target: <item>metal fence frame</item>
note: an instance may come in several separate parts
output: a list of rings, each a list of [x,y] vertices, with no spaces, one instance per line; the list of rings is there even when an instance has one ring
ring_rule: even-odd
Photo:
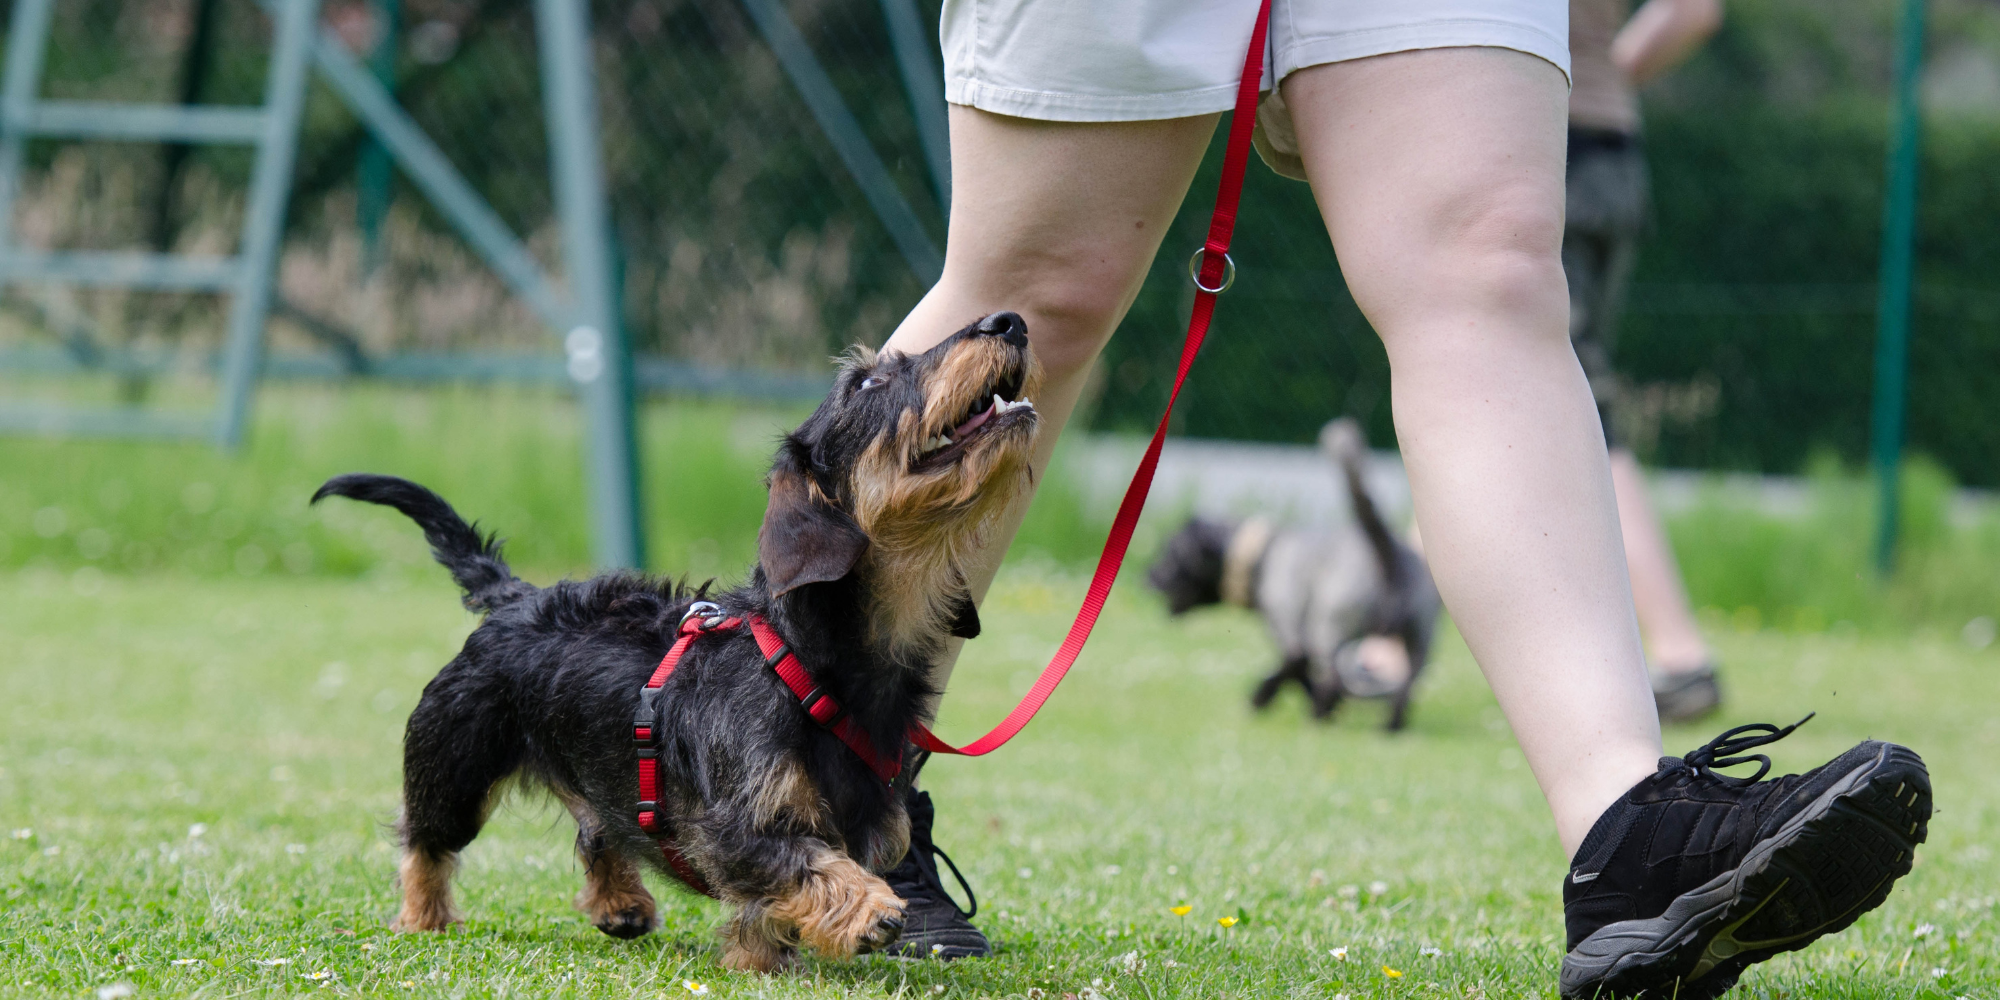
[[[17,178],[23,141],[29,134],[262,143],[241,256],[234,261],[177,260],[130,254],[0,255],[0,281],[49,280],[173,289],[235,288],[226,350],[217,361],[221,398],[214,421],[186,421],[133,408],[91,411],[11,408],[0,412],[0,429],[41,433],[171,437],[210,436],[225,446],[237,446],[245,433],[256,381],[263,376],[319,377],[329,370],[427,382],[441,377],[543,382],[557,365],[580,395],[584,412],[594,558],[607,568],[643,566],[645,554],[634,410],[634,388],[737,392],[764,398],[802,399],[823,383],[802,379],[752,379],[657,359],[635,360],[621,323],[599,130],[587,0],[535,0],[534,14],[564,270],[568,295],[395,99],[377,66],[368,65],[317,20],[318,0],[258,0],[278,27],[266,110],[187,105],[82,107],[75,102],[8,101],[0,111],[0,182]],[[295,358],[264,359],[263,334],[270,313],[287,309],[275,300],[273,283],[308,62],[366,129],[372,149],[400,169],[484,263],[559,337],[565,360],[419,357],[362,360],[358,354],[328,365]],[[942,254],[806,40],[777,0],[740,0],[744,9],[913,274],[927,287],[942,271]],[[942,83],[914,0],[879,0],[939,206],[948,206],[950,178]],[[52,0],[20,0],[11,51],[23,53],[29,36],[45,47]],[[7,94],[32,96],[41,62],[10,58]],[[30,352],[9,361],[36,371],[65,369]],[[154,366],[146,358],[92,361],[98,370]],[[0,216],[11,209],[12,183],[0,183]],[[378,2],[376,11],[393,15],[395,4]]]

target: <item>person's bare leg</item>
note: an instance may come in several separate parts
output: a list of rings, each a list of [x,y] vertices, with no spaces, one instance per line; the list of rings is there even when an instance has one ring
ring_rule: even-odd
[[[884,349],[919,353],[968,323],[998,309],[1021,313],[1046,375],[1036,405],[1042,421],[1033,460],[1038,480],[1083,389],[1090,367],[1135,298],[1166,230],[1185,196],[1219,116],[1122,123],[1060,123],[1014,118],[953,105],[951,112],[953,195],[944,275],[885,343]],[[994,527],[971,588],[981,602],[1032,498],[1024,496],[1005,522]],[[956,641],[936,681],[941,687],[948,679],[960,645]]]
[[[1692,672],[1708,664],[1711,652],[1695,620],[1675,556],[1648,496],[1644,473],[1631,450],[1617,447],[1610,452],[1610,465],[1638,620],[1655,669],[1666,674]]]
[[[1458,48],[1403,53],[1303,69],[1287,78],[1283,91],[1296,119],[1306,165],[1351,291],[1385,343],[1392,369],[1392,405],[1427,553],[1453,618],[1486,675],[1552,808],[1565,853],[1571,855],[1605,807],[1654,770],[1662,745],[1638,637],[1604,441],[1589,388],[1569,342],[1567,290],[1558,255],[1563,225],[1566,88],[1562,73],[1543,60],[1502,48]]]

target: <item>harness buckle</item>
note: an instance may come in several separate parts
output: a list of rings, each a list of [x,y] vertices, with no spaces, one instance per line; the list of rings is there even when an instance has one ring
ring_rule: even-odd
[[[659,743],[659,735],[658,716],[655,703],[661,688],[647,686],[640,689],[639,703],[635,712],[633,741],[635,745],[642,748],[641,756],[647,756],[645,748],[657,747]],[[642,731],[647,734],[643,738],[639,735]]]

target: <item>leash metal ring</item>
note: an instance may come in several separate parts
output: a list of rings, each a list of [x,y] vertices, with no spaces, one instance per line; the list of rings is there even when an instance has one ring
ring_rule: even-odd
[[[1221,255],[1225,265],[1224,275],[1218,287],[1210,287],[1203,284],[1199,273],[1208,249],[1204,246],[1197,249],[1189,261],[1188,270],[1191,281],[1198,290],[1211,294],[1219,294],[1226,291],[1232,286],[1236,276],[1236,267],[1228,252]]]
[[[682,626],[689,620],[696,617],[720,617],[722,612],[720,606],[712,602],[704,601],[698,601],[691,605],[681,620]]]

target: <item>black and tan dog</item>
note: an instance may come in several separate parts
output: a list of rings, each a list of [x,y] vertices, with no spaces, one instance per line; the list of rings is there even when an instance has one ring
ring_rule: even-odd
[[[1413,685],[1427,662],[1441,602],[1422,556],[1394,536],[1367,489],[1361,465],[1367,449],[1357,423],[1346,418],[1329,423],[1321,434],[1321,449],[1342,473],[1355,518],[1332,532],[1279,528],[1261,517],[1234,524],[1196,517],[1167,541],[1164,552],[1149,571],[1149,583],[1165,594],[1175,616],[1201,605],[1229,602],[1260,612],[1283,656],[1277,668],[1261,681],[1252,698],[1253,706],[1264,709],[1289,682],[1305,687],[1316,718],[1328,718],[1344,697],[1385,698],[1392,702],[1386,728],[1396,730],[1405,726]]]
[[[982,531],[1024,484],[1038,416],[1030,402],[1040,375],[1018,316],[1000,312],[968,327],[921,356],[852,351],[824,404],[782,443],[769,474],[769,505],[759,536],[759,561],[745,586],[714,595],[626,573],[536,588],[511,574],[492,535],[483,538],[434,493],[404,480],[370,475],[337,476],[317,491],[392,506],[414,519],[484,621],[425,690],[406,733],[399,930],[439,930],[457,920],[448,885],[458,854],[477,834],[505,779],[517,777],[551,791],[574,814],[587,882],[577,902],[608,935],[634,938],[656,925],[656,904],[640,879],[643,867],[673,875],[656,842],[639,825],[634,720],[640,693],[697,597],[716,603],[729,615],[761,615],[788,644],[812,678],[881,749],[908,754],[907,733],[932,701],[931,670],[950,637],[978,631],[962,568]],[[904,904],[877,875],[903,859],[910,829],[902,795],[803,709],[745,629],[706,637],[689,649],[657,700],[664,810],[684,861],[733,911],[722,931],[727,967],[768,971],[788,965],[801,945],[832,958],[888,947],[901,930]]]

